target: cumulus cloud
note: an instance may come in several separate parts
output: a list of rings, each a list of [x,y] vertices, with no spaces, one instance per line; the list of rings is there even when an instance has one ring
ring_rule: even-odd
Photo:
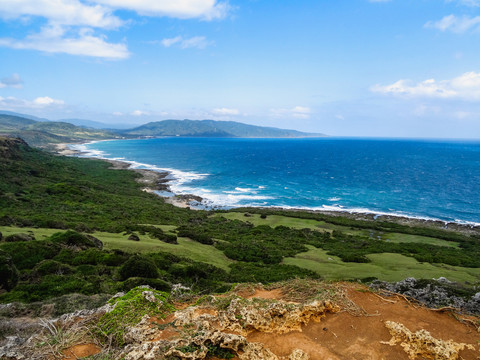
[[[46,96],[42,97],[38,97],[33,100],[21,99],[13,97],[0,97],[0,106],[4,109],[16,111],[29,110],[35,110],[56,107],[63,107],[66,103],[62,100],[56,99]]]
[[[4,88],[8,87],[13,88],[22,88],[23,86],[23,81],[18,74],[15,73],[11,75],[11,76],[0,79],[0,88]]]
[[[207,46],[211,44],[204,36],[197,36],[185,39],[181,36],[177,36],[173,38],[166,38],[160,41],[161,44],[166,47],[170,47],[174,45],[178,45],[182,49],[192,48],[203,49],[207,47]]]
[[[310,108],[308,107],[300,106],[296,106],[290,109],[284,108],[270,109],[270,112],[272,116],[277,117],[292,117],[296,118],[305,119],[310,118],[311,112],[312,112]]]
[[[216,115],[239,115],[240,113],[238,109],[228,108],[216,108],[211,112]]]
[[[124,59],[130,56],[126,45],[122,43],[108,43],[105,36],[93,36],[93,29],[100,30],[108,30],[117,29],[127,22],[113,13],[118,10],[131,10],[142,16],[170,17],[184,19],[198,18],[204,20],[210,20],[225,17],[230,8],[228,3],[215,0],[62,0],[0,0],[0,19],[25,21],[31,18],[40,18],[47,21],[39,32],[29,35],[24,39],[0,38],[0,46],[9,47],[15,49],[29,49],[52,53],[64,53],[72,55],[78,55],[98,57],[110,59]],[[177,43],[180,48],[196,48],[203,49],[211,43],[201,36],[191,38],[167,39],[161,42],[167,47]]]
[[[131,10],[136,12],[141,15],[148,16],[165,16],[183,19],[199,18],[207,20],[225,17],[228,12],[230,6],[225,2],[219,2],[216,0],[179,0],[175,1],[169,0],[95,0],[96,3],[106,5],[114,8]]]
[[[108,59],[123,59],[128,58],[130,54],[125,44],[121,43],[108,43],[103,36],[94,36],[92,29],[81,29],[72,36],[66,34],[66,28],[58,26],[45,26],[39,33],[30,35],[22,40],[7,38],[0,38],[0,46],[16,49],[23,49],[36,50],[48,53],[63,53],[73,55],[78,55],[103,58]]]
[[[450,31],[456,33],[464,33],[468,31],[474,31],[480,29],[480,16],[471,17],[467,16],[456,16],[452,14],[444,17],[438,21],[430,21],[423,25],[427,28],[437,29],[441,31]]]
[[[371,87],[371,91],[384,94],[388,94],[409,97],[448,98],[455,98],[467,100],[476,100],[480,99],[480,73],[472,72],[467,72],[453,79],[436,81],[435,79],[430,79],[417,83],[407,80],[400,80],[390,85],[375,85]]]
[[[112,14],[112,10],[104,6],[98,5],[87,5],[77,0],[2,0],[0,3],[0,17],[6,19],[14,19],[23,18],[26,16],[34,16],[46,18],[50,22],[56,24],[64,25],[87,26],[103,28],[116,28],[122,25],[124,22]]]
[[[147,112],[140,110],[136,110],[130,113],[132,114],[130,115],[135,116],[142,116],[149,115],[149,112]]]

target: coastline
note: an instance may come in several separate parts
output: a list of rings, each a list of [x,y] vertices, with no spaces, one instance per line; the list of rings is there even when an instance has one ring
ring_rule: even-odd
[[[172,192],[168,184],[171,180],[169,171],[159,171],[148,169],[141,169],[133,168],[130,162],[105,158],[88,156],[89,153],[70,148],[70,144],[55,144],[56,154],[64,156],[80,156],[105,161],[111,164],[111,169],[117,169],[134,171],[142,176],[136,180],[144,186],[143,191],[155,194],[161,198],[167,203],[180,208],[188,208],[192,210],[226,210],[218,206],[207,206],[202,204],[202,197],[192,194],[176,194]],[[316,213],[338,217],[344,217],[356,220],[369,221],[380,221],[396,223],[402,225],[426,227],[453,231],[471,235],[480,235],[480,224],[446,221],[438,219],[430,219],[382,213],[370,212],[361,212],[344,210],[288,208],[272,206],[270,207],[248,207],[242,206],[235,209],[244,209],[247,213],[249,208],[253,208],[268,209],[276,211],[284,211]],[[84,144],[93,142],[84,142]]]

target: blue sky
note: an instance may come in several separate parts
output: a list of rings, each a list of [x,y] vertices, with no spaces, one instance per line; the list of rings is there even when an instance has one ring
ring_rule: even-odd
[[[110,124],[137,124],[172,118],[231,120],[260,125],[290,128],[339,136],[480,138],[480,0],[340,0],[336,1],[318,0],[228,0],[0,0],[0,109],[14,111],[53,119],[80,118],[100,121]]]

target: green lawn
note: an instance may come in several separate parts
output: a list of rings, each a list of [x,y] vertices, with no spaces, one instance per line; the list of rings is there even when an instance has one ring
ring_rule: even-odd
[[[91,234],[102,241],[105,249],[119,249],[128,252],[148,253],[162,251],[189,258],[193,260],[208,263],[225,270],[230,271],[229,264],[236,262],[228,258],[219,250],[212,246],[199,243],[186,238],[178,238],[178,244],[167,244],[157,239],[153,239],[146,235],[139,235],[140,241],[136,241],[128,240],[128,236],[121,233],[96,232]],[[37,240],[41,240],[55,233],[64,230],[40,228],[32,228],[8,227],[2,226],[0,230],[4,237],[11,234],[33,232]],[[176,228],[175,226],[165,225],[161,225],[162,230],[166,232],[170,232]]]
[[[267,225],[272,227],[283,226],[299,229],[308,228],[314,230],[331,232],[335,230],[341,231],[347,234],[355,236],[363,236],[375,238],[379,237],[386,241],[391,241],[392,243],[415,242],[433,245],[458,248],[458,243],[419,235],[414,235],[398,233],[386,233],[365,229],[355,229],[345,226],[337,225],[311,219],[306,219],[296,218],[278,215],[268,215],[266,219],[262,219],[259,214],[252,214],[248,217],[244,217],[244,213],[233,212],[217,214],[212,216],[221,216],[231,220],[247,221],[251,223],[255,226],[262,225]]]
[[[0,232],[2,233],[3,237],[13,234],[33,232],[36,240],[41,240],[51,236],[52,235],[63,230],[56,229],[38,228],[20,227],[0,226]]]
[[[441,264],[435,264],[421,263],[413,258],[397,254],[387,253],[366,255],[373,262],[369,263],[349,263],[341,261],[338,257],[327,255],[326,251],[307,245],[309,251],[299,254],[295,257],[291,258],[285,258],[283,264],[293,265],[310,270],[315,271],[326,279],[331,280],[354,279],[360,279],[370,277],[376,277],[381,280],[390,281],[399,281],[408,277],[423,278],[427,279],[443,277],[463,283],[467,282],[476,283],[480,281],[480,268],[468,268],[458,267]]]
[[[199,243],[186,238],[178,238],[178,244],[171,244],[165,243],[157,239],[153,239],[146,235],[138,235],[141,241],[136,241],[128,240],[128,235],[100,232],[95,232],[93,235],[102,241],[105,249],[120,249],[124,251],[131,252],[148,253],[162,251],[189,258],[193,260],[208,263],[227,271],[231,270],[228,265],[235,261],[229,259],[219,250],[212,246]]]

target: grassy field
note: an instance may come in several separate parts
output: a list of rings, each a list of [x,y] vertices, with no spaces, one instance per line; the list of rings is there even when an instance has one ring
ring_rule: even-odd
[[[330,280],[351,279],[360,279],[374,276],[381,280],[390,281],[399,281],[408,277],[423,278],[434,278],[445,277],[449,279],[464,283],[465,282],[476,283],[480,282],[480,269],[476,268],[468,268],[458,267],[441,264],[435,264],[421,263],[413,258],[397,254],[386,253],[380,254],[371,254],[366,256],[372,261],[369,263],[349,263],[341,261],[338,257],[327,255],[326,251],[308,245],[309,251],[299,254],[293,258],[285,258],[283,263],[289,265],[295,265],[299,267],[314,271],[326,279]]]
[[[228,219],[233,220],[247,221],[251,223],[255,226],[262,225],[267,225],[272,227],[283,226],[299,229],[307,228],[323,232],[327,231],[331,232],[335,230],[341,231],[347,234],[352,235],[365,236],[373,238],[377,238],[394,243],[402,243],[409,242],[451,247],[458,248],[458,243],[424,236],[396,233],[388,233],[373,231],[366,229],[355,229],[345,226],[331,224],[321,221],[310,219],[305,219],[276,215],[269,215],[266,219],[262,219],[259,214],[251,214],[247,218],[243,213],[235,212],[216,214],[213,216],[222,216]]]
[[[136,241],[128,240],[128,236],[121,233],[95,232],[92,235],[102,241],[106,250],[117,249],[133,253],[150,253],[162,251],[171,253],[178,256],[188,257],[193,260],[208,263],[225,270],[230,271],[229,264],[236,262],[226,257],[223,252],[210,245],[205,245],[191,240],[187,238],[178,238],[178,244],[171,244],[165,243],[157,239],[153,239],[147,235],[138,235],[141,241]],[[34,228],[7,227],[3,226],[0,230],[4,237],[12,234],[33,232],[37,240],[42,240],[61,230],[56,229]],[[176,228],[175,226],[165,225],[159,226],[163,231],[168,232]]]

